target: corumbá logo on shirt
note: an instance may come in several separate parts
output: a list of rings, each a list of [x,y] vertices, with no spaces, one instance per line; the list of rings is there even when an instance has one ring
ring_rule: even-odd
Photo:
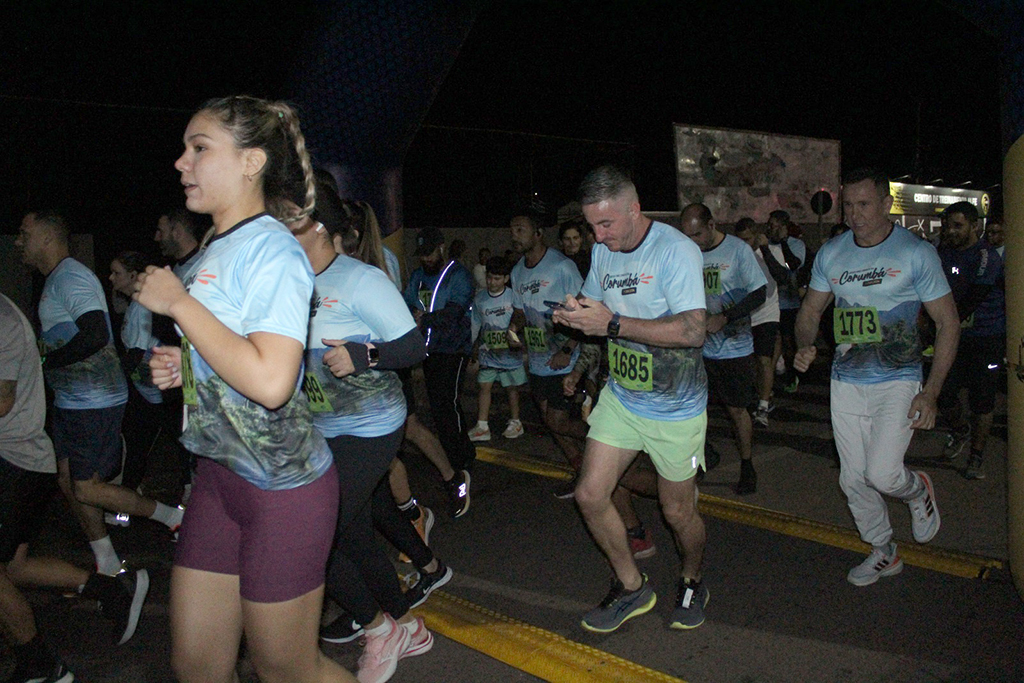
[[[833,284],[843,285],[853,282],[861,282],[862,286],[870,286],[880,284],[886,276],[891,277],[895,277],[903,271],[891,268],[877,267],[872,267],[852,272],[846,270],[837,278],[831,278]]]
[[[535,280],[535,281],[524,283],[518,286],[519,295],[530,293],[531,294],[537,294],[541,289],[550,285],[550,281],[544,280]]]
[[[338,303],[338,300],[327,297],[314,297],[311,303],[310,317],[315,317],[320,307],[333,308],[333,304]]]
[[[653,275],[630,273],[624,273],[622,274],[606,274],[602,280],[601,284],[602,290],[607,291],[611,289],[623,289],[622,294],[631,294],[635,292],[637,287],[642,284],[650,284],[653,279]]]

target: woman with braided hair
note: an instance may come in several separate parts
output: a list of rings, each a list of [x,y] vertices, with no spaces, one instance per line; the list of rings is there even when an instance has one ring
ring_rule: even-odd
[[[338,481],[325,440],[313,427],[309,403],[300,390],[304,351],[314,277],[303,250],[284,224],[308,216],[315,206],[315,181],[296,113],[288,105],[243,96],[208,101],[192,118],[184,134],[184,152],[176,162],[189,210],[210,215],[215,229],[203,253],[183,283],[168,269],[148,268],[137,284],[135,298],[150,310],[173,318],[182,336],[182,348],[158,347],[151,361],[154,383],[162,389],[182,387],[186,409],[182,443],[198,457],[197,473],[172,569],[170,607],[173,667],[180,681],[232,682],[242,633],[261,681],[354,681],[350,674],[320,653],[317,638],[326,566],[338,508]]]

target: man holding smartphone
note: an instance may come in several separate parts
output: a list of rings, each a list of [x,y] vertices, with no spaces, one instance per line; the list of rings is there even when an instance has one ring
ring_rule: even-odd
[[[636,188],[625,171],[607,165],[590,172],[580,185],[580,199],[586,220],[594,229],[598,244],[592,250],[592,267],[579,299],[567,297],[566,308],[554,311],[554,320],[590,335],[608,337],[610,380],[591,416],[583,469],[574,495],[587,525],[614,572],[611,590],[600,605],[583,616],[582,627],[595,632],[612,632],[628,619],[653,609],[657,598],[645,575],[639,572],[628,542],[625,525],[611,498],[619,479],[642,449],[649,454],[657,470],[659,501],[684,558],[671,628],[692,629],[702,625],[709,595],[700,575],[706,533],[696,506],[695,474],[703,463],[706,425],[707,378],[701,356],[707,326],[702,256],[698,245],[671,226],[648,219],[641,213]]]

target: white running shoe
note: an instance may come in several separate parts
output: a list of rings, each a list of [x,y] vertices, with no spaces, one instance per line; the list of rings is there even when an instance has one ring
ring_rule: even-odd
[[[903,561],[896,551],[896,544],[891,544],[892,553],[888,554],[880,550],[876,549],[860,564],[849,571],[847,578],[851,584],[862,587],[873,584],[881,577],[894,575],[900,573],[903,568]]]
[[[521,437],[524,433],[524,429],[520,420],[512,420],[510,419],[502,435],[505,439],[513,439]]]
[[[491,434],[487,423],[478,422],[477,424],[468,434],[470,441],[474,442],[491,441]]]
[[[939,530],[940,526],[940,515],[935,498],[933,486],[930,476],[926,473],[921,471],[917,471],[913,473],[919,477],[924,487],[922,493],[907,502],[911,513],[913,537],[917,543],[927,543],[932,540]]]

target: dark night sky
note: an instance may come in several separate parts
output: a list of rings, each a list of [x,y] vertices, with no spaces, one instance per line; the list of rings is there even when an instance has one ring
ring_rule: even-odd
[[[570,199],[580,176],[597,161],[616,160],[633,166],[646,208],[675,208],[672,122],[840,139],[845,167],[879,163],[895,176],[913,172],[919,109],[922,181],[942,176],[949,185],[971,180],[978,189],[1001,182],[997,49],[985,33],[939,2],[760,2],[706,3],[596,0],[592,2],[492,2],[482,10],[405,160],[406,224],[500,224],[515,201],[535,191],[554,206]],[[157,211],[169,201],[180,201],[177,176],[172,167],[189,114],[206,97],[236,92],[287,98],[295,96],[293,48],[306,38],[309,12],[278,3],[236,4],[154,2],[122,4],[25,3],[13,7],[0,30],[0,56],[3,162],[2,231],[12,233],[26,204],[59,197],[79,229],[97,232],[97,247],[127,246],[114,235],[135,234],[137,246],[148,246]],[[470,133],[449,128],[491,129],[623,143],[607,145],[492,133]]]

